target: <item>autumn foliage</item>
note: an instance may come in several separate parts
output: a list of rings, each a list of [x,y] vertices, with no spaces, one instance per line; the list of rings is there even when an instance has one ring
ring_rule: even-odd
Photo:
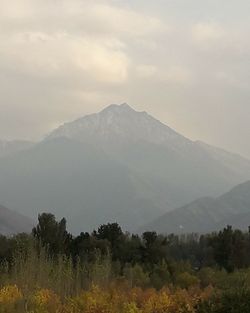
[[[196,312],[197,305],[210,297],[212,293],[212,289],[208,288],[204,290],[199,289],[181,290],[170,291],[169,289],[165,288],[159,291],[152,289],[148,289],[144,290],[140,288],[135,288],[129,289],[124,286],[122,288],[114,285],[107,289],[102,288],[94,285],[87,291],[81,291],[79,295],[72,297],[67,297],[62,299],[51,290],[45,289],[39,289],[30,294],[28,297],[25,297],[22,292],[16,285],[3,287],[0,291],[0,312],[8,312],[51,313],[142,313],[192,313]]]
[[[39,224],[33,231],[33,235],[21,234],[8,238],[0,235],[0,313],[250,313],[250,265],[249,261],[250,233],[241,233],[228,227],[218,234],[213,234],[198,238],[193,235],[183,239],[173,236],[165,237],[154,232],[146,232],[141,236],[124,234],[118,224],[110,224],[102,226],[91,234],[83,233],[76,237],[67,233],[65,221],[57,222],[53,216],[46,214],[40,217]],[[230,246],[226,245],[229,237]]]

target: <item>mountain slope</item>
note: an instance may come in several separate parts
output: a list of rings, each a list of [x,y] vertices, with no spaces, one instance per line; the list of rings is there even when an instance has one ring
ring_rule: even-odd
[[[54,213],[59,217],[66,216],[72,231],[91,230],[104,222],[116,221],[131,230],[139,225],[150,221],[155,216],[160,215],[163,211],[152,203],[150,199],[137,196],[134,186],[139,178],[124,166],[108,157],[98,148],[85,144],[81,144],[65,138],[59,138],[38,144],[28,151],[24,152],[18,156],[13,156],[0,162],[0,194],[8,204],[15,208],[19,207],[25,215],[35,217],[42,211],[48,211]]]
[[[202,147],[214,160],[218,162],[222,165],[226,167],[231,169],[232,172],[235,172],[236,175],[240,174],[244,176],[244,172],[248,169],[249,165],[249,160],[237,154],[228,152],[223,149],[209,145],[200,141],[196,141],[196,144]]]
[[[195,199],[206,195],[211,196],[222,194],[237,184],[250,179],[250,161],[238,156],[210,146],[189,140],[154,118],[145,112],[138,112],[134,110],[127,104],[109,106],[99,113],[89,115],[60,127],[54,131],[46,139],[65,137],[83,143],[87,143],[101,148],[107,155],[123,164],[134,172],[139,173],[150,190],[153,201],[163,208],[169,208],[181,206]]]
[[[34,145],[28,149],[0,159],[0,197],[6,205],[34,218],[40,211],[51,211],[59,217],[64,216],[68,219],[70,230],[74,232],[85,230],[90,230],[102,223],[114,221],[118,222],[127,230],[135,230],[161,215],[169,209],[182,206],[187,203],[204,196],[218,196],[237,184],[250,179],[250,161],[226,152],[211,151],[199,143],[191,141],[149,115],[145,112],[137,112],[125,103],[121,105],[111,105],[99,113],[89,115],[70,123],[63,125],[48,135],[45,140]],[[233,158],[233,162],[226,161]]]
[[[27,232],[27,233],[31,232],[32,228],[34,225],[33,221],[28,218],[27,218],[20,214],[6,208],[0,205],[0,234],[5,235],[9,235],[18,233],[23,232]]]
[[[245,229],[245,231],[250,224],[250,181],[237,186],[227,193],[215,199],[211,198],[201,198],[187,205],[167,213],[141,229],[141,230],[154,230],[163,233],[180,233],[201,232],[199,233],[209,232],[221,229],[227,225],[231,225],[238,228]]]
[[[3,157],[5,157],[27,149],[31,147],[33,143],[28,141],[14,140],[16,141],[4,141],[0,140],[0,158]]]

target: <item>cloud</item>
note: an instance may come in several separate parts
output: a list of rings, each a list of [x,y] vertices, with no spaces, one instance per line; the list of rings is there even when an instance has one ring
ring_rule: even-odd
[[[53,1],[43,0],[11,0],[13,1],[0,0],[0,17],[5,24],[23,28],[33,28],[42,30],[47,29],[53,32],[56,28],[58,29],[62,28],[71,31],[81,33],[104,34],[114,35],[119,33],[119,36],[141,37],[148,36],[161,32],[165,32],[168,28],[162,20],[156,17],[124,7],[120,7],[114,4],[116,2],[98,0],[94,1],[82,0],[57,0]]]
[[[193,26],[191,31],[192,33],[193,40],[199,43],[203,43],[215,41],[219,40],[225,36],[225,30],[219,24],[210,22],[211,23],[197,23],[194,25]]]
[[[141,64],[143,65],[138,65],[136,68],[136,73],[138,78],[145,79],[151,79],[151,80],[163,82],[168,83],[180,84],[181,85],[186,84],[190,84],[193,80],[192,74],[190,70],[182,66],[177,66],[169,65],[164,67],[164,69],[156,68],[158,67],[153,65],[149,65]]]
[[[250,45],[246,38],[248,35],[248,30],[243,29],[227,25],[227,27],[215,22],[201,22],[191,25],[191,40],[195,47],[202,50],[206,52],[217,54],[220,52],[227,58],[233,56],[239,57],[244,55],[249,54],[250,49]]]
[[[73,61],[77,67],[85,72],[87,72],[90,76],[98,81],[106,83],[120,83],[125,82],[128,76],[129,58],[121,49],[122,44],[119,41],[111,39],[99,40],[87,40],[79,41],[79,44],[75,44],[73,53],[74,57]]]
[[[157,76],[158,72],[158,68],[157,70],[156,66],[143,64],[142,65],[138,65],[136,68],[136,73],[139,78],[151,78]]]
[[[41,77],[54,77],[63,76],[67,77],[76,76],[80,79],[90,80],[108,84],[120,84],[126,81],[131,62],[129,53],[126,49],[128,37],[141,39],[166,29],[165,25],[160,19],[130,10],[112,5],[107,1],[99,1],[93,2],[81,0],[57,1],[25,0],[21,2],[17,0],[10,1],[2,0],[0,4],[0,17],[2,17],[4,27],[0,31],[0,38],[2,43],[0,47],[0,67],[25,73],[29,75]]]
[[[101,27],[108,32],[114,33],[123,34],[134,37],[146,36],[165,31],[167,30],[167,27],[160,19],[139,13],[126,9],[122,9],[108,5],[101,4],[96,4],[90,6],[87,13],[88,17],[92,22],[97,24]]]
[[[1,57],[0,66],[13,70],[40,77],[57,77],[63,75],[70,78],[75,75],[86,78],[109,84],[121,83],[127,79],[127,75],[129,63],[129,58],[123,50],[124,44],[113,38],[94,38],[86,36],[75,36],[65,33],[56,33],[51,35],[46,33],[38,32],[27,32],[23,33],[16,33],[11,36],[0,36],[1,41],[9,43],[0,46],[0,51]]]
[[[0,3],[0,17],[3,19],[7,19],[13,21],[13,20],[17,20],[29,18],[33,16],[35,7],[33,2],[29,0],[24,0],[20,1],[16,0],[11,1],[11,2],[7,0],[1,0]]]

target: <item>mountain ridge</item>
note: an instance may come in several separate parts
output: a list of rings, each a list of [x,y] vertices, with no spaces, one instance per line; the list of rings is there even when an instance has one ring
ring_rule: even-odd
[[[186,141],[191,143],[192,142],[169,127],[153,117],[144,111],[142,112],[136,111],[130,107],[126,102],[120,105],[112,104],[102,110],[98,113],[89,114],[73,121],[60,126],[49,134],[46,138],[46,140],[57,137],[66,137],[70,138],[75,137],[79,140],[87,140],[83,132],[89,131],[96,136],[98,131],[101,136],[108,136],[111,132],[130,139],[143,139],[145,135],[148,140],[156,143],[160,143],[167,139],[179,137]],[[137,129],[132,129],[134,137],[130,138],[130,129],[131,125],[135,128],[137,125]],[[157,135],[153,139],[152,135],[157,131]],[[144,133],[138,130],[143,129]],[[110,129],[110,124],[113,129]],[[136,130],[139,132],[136,134]]]
[[[246,229],[246,227],[250,226],[250,181],[237,185],[228,192],[216,198],[206,197],[198,199],[182,207],[173,210],[160,217],[154,221],[140,229],[140,232],[146,230],[154,230],[163,233],[190,233],[194,232],[201,233],[216,231],[228,225],[242,229]]]
[[[207,196],[217,197],[236,185],[250,178],[250,162],[240,157],[211,148],[205,148],[181,135],[145,112],[137,112],[126,104],[110,106],[98,113],[91,114],[61,126],[52,132],[42,141],[37,143],[28,149],[0,160],[0,197],[7,206],[34,218],[40,211],[50,211],[59,217],[65,216],[69,221],[69,227],[73,231],[91,230],[103,222],[118,221],[125,230],[133,231],[146,224],[170,209],[181,207],[200,197]]]
[[[13,234],[25,232],[30,233],[34,224],[32,220],[21,214],[16,212],[9,209],[4,206],[0,205],[0,234],[3,235],[13,235]]]

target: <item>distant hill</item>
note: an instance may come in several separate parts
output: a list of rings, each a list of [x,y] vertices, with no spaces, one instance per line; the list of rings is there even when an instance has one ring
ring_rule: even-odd
[[[30,233],[34,224],[34,222],[30,219],[5,207],[0,205],[0,234],[7,235],[9,235],[24,232]]]
[[[250,161],[239,156],[199,142],[192,141],[173,130],[145,112],[137,112],[126,104],[109,106],[100,112],[83,117],[73,122],[64,124],[49,134],[44,141],[36,143],[27,149],[0,159],[0,197],[7,206],[35,219],[38,212],[49,211],[60,217],[65,216],[68,221],[69,229],[74,232],[85,230],[91,230],[102,223],[116,221],[126,230],[133,231],[146,224],[173,208],[178,207],[204,196],[216,197],[238,184],[250,178]]]
[[[218,230],[228,225],[231,225],[236,228],[246,230],[250,225],[250,180],[248,182],[241,184],[234,188],[229,192],[215,199],[213,198],[201,198],[187,205],[169,212],[144,227],[139,231],[150,230],[154,230],[163,233],[185,233],[196,232],[203,233]]]

